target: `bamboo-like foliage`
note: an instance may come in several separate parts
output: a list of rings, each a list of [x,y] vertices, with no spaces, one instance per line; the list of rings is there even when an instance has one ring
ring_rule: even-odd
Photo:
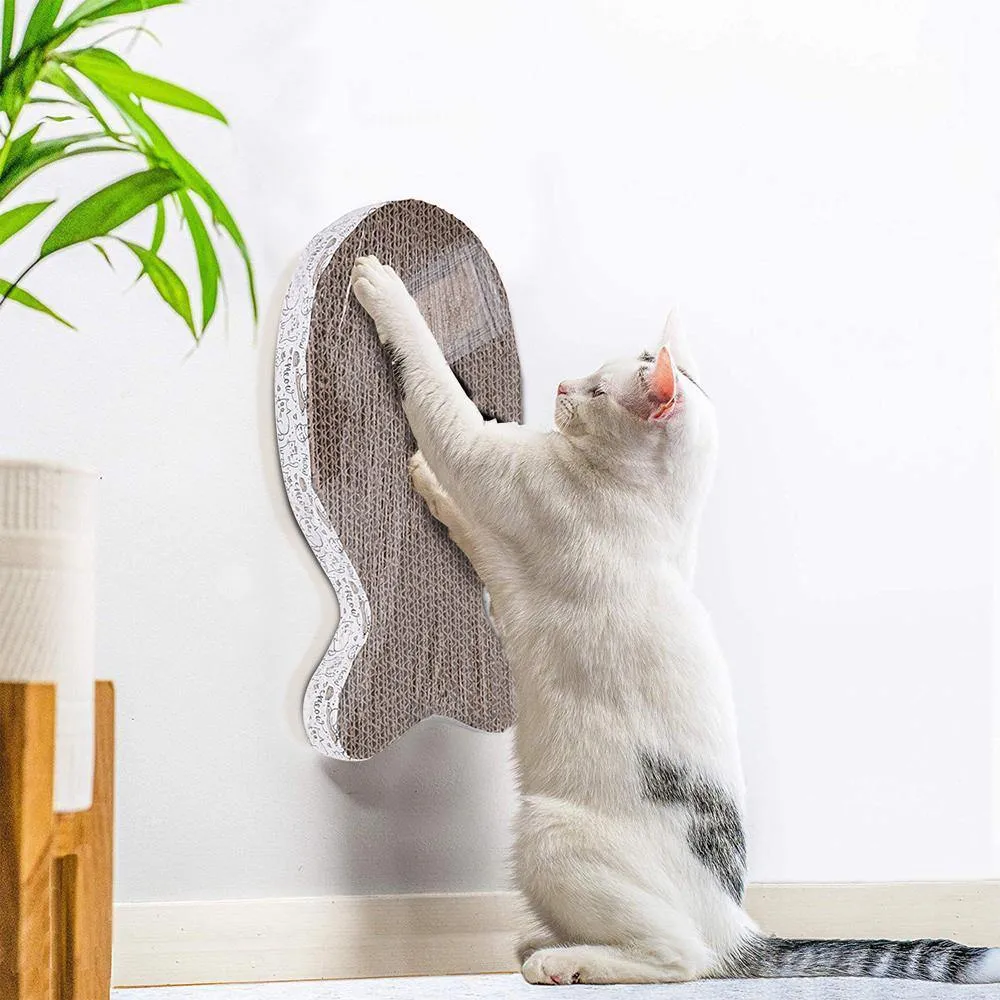
[[[199,339],[214,316],[223,276],[211,233],[231,239],[243,260],[254,317],[258,317],[253,268],[244,237],[224,202],[208,181],[174,146],[148,111],[147,104],[169,105],[226,122],[223,113],[204,98],[166,81],[138,72],[120,55],[101,45],[112,36],[147,30],[141,24],[121,25],[121,18],[178,3],[183,0],[84,0],[66,13],[63,0],[35,0],[16,51],[14,47],[15,0],[2,0],[2,34],[0,38],[0,243],[39,219],[56,203],[52,200],[15,204],[17,189],[28,177],[73,157],[98,153],[120,153],[131,157],[137,170],[108,184],[65,212],[41,242],[39,250],[12,281],[0,278],[0,307],[11,301],[72,325],[21,286],[27,274],[55,254],[83,244],[91,244],[111,263],[106,244],[116,244],[130,251],[158,294],[184,321],[194,338]],[[174,212],[189,235],[200,281],[200,308],[193,310],[190,292],[178,274],[159,254],[170,212]],[[148,246],[115,236],[116,229],[152,207],[156,215]],[[84,29],[101,28],[104,35],[87,44],[78,39],[97,34]]]

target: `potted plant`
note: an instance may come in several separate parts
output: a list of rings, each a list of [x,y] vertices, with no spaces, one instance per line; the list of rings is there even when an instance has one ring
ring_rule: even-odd
[[[135,16],[182,0],[21,0],[0,0],[0,336],[11,308],[30,308],[70,327],[69,320],[29,291],[31,273],[72,249],[91,246],[111,264],[116,256],[136,259],[140,273],[199,341],[215,315],[222,275],[214,241],[228,238],[243,258],[253,315],[258,316],[252,262],[241,231],[221,196],[160,128],[149,106],[168,105],[225,122],[223,113],[208,101],[186,89],[136,70],[112,46],[150,31]],[[12,612],[0,634],[0,680],[58,680],[61,734],[56,753],[56,808],[63,812],[89,806],[92,732],[66,724],[91,713],[93,701],[93,474],[40,462],[0,461],[0,591]],[[22,196],[22,185],[30,178],[44,178],[67,161],[99,154],[110,172],[106,184],[70,206],[57,206],[54,197],[31,201]],[[196,305],[184,281],[160,253],[169,218],[180,220],[196,261],[200,296]],[[35,250],[10,267],[2,260],[3,243],[30,226],[40,234]],[[146,239],[126,238],[118,233],[126,223],[146,214],[151,224]]]
[[[119,247],[138,261],[140,278],[148,279],[165,303],[181,317],[196,341],[214,317],[222,275],[211,231],[232,241],[243,258],[254,318],[257,314],[253,269],[246,243],[230,211],[215,189],[163,132],[147,105],[168,105],[227,122],[222,112],[207,100],[179,86],[135,70],[121,55],[106,46],[136,33],[149,33],[144,23],[122,23],[122,19],[183,0],[84,0],[64,11],[64,0],[37,0],[19,19],[26,24],[15,47],[16,0],[3,0],[0,42],[0,245],[27,226],[53,219],[55,200],[19,201],[19,187],[26,179],[78,156],[104,153],[109,167],[127,166],[130,170],[64,212],[46,233],[34,255],[22,262],[12,277],[0,275],[0,323],[11,303],[37,310],[68,326],[70,322],[35,296],[23,284],[33,270],[67,250],[90,244],[111,264],[111,249]],[[180,219],[192,245],[200,284],[200,308],[194,309],[185,282],[159,253],[171,213]],[[149,211],[153,223],[148,240],[138,243],[115,234],[125,223]]]

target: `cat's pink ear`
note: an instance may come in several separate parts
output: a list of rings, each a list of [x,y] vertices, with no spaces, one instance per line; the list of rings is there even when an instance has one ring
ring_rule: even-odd
[[[654,367],[649,376],[649,395],[654,405],[649,417],[649,421],[659,421],[665,419],[671,412],[675,403],[676,385],[673,363],[667,346],[663,346],[659,350]]]

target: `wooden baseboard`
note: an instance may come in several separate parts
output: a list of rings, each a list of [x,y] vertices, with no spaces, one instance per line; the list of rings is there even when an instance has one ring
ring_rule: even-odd
[[[114,981],[117,986],[136,986],[502,972],[515,971],[514,946],[518,910],[516,894],[503,892],[352,897],[320,897],[126,904],[116,907]],[[829,937],[949,938],[972,944],[1000,945],[1000,881],[964,883],[813,884],[762,884],[749,887],[747,906],[764,929],[784,936]]]

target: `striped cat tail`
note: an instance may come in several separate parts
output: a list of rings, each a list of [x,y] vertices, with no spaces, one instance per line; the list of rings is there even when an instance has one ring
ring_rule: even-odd
[[[856,977],[909,979],[962,984],[1000,983],[1000,948],[970,947],[944,940],[893,941],[887,940],[801,940],[756,936],[745,941],[726,963],[721,976],[727,978]]]

